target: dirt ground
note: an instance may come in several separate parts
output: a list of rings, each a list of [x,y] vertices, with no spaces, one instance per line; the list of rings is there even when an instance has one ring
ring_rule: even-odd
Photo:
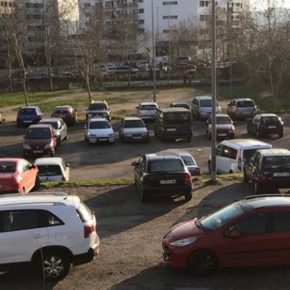
[[[105,187],[97,188],[76,188],[65,191],[74,194],[78,194],[95,212],[98,223],[97,230],[101,239],[101,250],[99,255],[95,260],[88,264],[73,268],[69,275],[63,280],[55,284],[45,283],[34,277],[29,269],[0,275],[0,290],[26,290],[37,289],[72,290],[76,289],[93,290],[103,290],[107,289],[118,290],[157,290],[161,289],[168,290],[193,290],[218,289],[223,290],[236,289],[240,290],[275,289],[289,289],[290,281],[290,267],[235,269],[224,269],[209,277],[200,277],[192,276],[183,271],[178,271],[167,267],[163,264],[161,256],[161,241],[163,236],[169,228],[176,224],[190,219],[196,216],[200,217],[215,209],[240,199],[252,193],[252,189],[247,185],[235,182],[229,182],[218,186],[205,186],[201,183],[194,184],[193,199],[189,202],[185,202],[182,197],[177,199],[166,198],[154,199],[147,204],[142,204],[134,186]]]

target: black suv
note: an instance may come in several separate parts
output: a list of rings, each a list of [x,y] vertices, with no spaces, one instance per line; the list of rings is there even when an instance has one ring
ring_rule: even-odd
[[[258,138],[265,135],[276,134],[278,134],[279,138],[283,137],[283,130],[284,124],[280,117],[275,114],[269,113],[264,113],[262,114],[258,114],[251,119],[248,120],[247,125],[247,132],[250,134],[254,134]]]
[[[93,118],[99,117],[106,118],[109,120],[107,121],[111,121],[110,107],[106,101],[92,101],[89,106],[86,112],[86,118],[87,120]]]
[[[173,140],[178,139],[185,139],[190,141],[192,137],[192,121],[191,114],[190,110],[183,108],[172,107],[170,108],[158,109],[156,113],[154,132],[155,136],[159,137],[161,139],[169,139]]]
[[[158,154],[144,154],[137,162],[133,162],[134,170],[134,177],[135,183],[139,190],[141,195],[141,201],[144,202],[148,200],[149,194],[154,195],[162,194],[167,196],[170,195],[184,195],[186,200],[190,200],[192,197],[192,177],[190,173],[181,158],[181,157],[171,154],[160,153]]]
[[[250,182],[254,184],[254,191],[256,195],[267,189],[275,190],[278,188],[290,188],[290,151],[286,149],[262,149],[256,151],[250,159],[244,166],[244,182],[246,183]]]

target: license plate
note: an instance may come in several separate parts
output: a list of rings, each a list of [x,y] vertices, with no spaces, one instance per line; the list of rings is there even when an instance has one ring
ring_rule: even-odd
[[[277,172],[273,173],[273,176],[278,177],[286,177],[290,176],[290,173],[288,172]]]
[[[24,120],[23,123],[31,123],[31,121],[29,120]]]
[[[275,129],[277,127],[275,126],[268,126],[269,129]]]
[[[100,138],[97,140],[102,141],[107,141],[107,138]]]
[[[160,180],[160,184],[175,184],[176,182],[176,180]]]
[[[44,151],[40,150],[34,150],[33,153],[42,153]]]
[[[138,140],[141,139],[141,136],[133,136],[133,140],[134,139]]]
[[[177,130],[174,128],[168,128],[167,131],[172,132]]]

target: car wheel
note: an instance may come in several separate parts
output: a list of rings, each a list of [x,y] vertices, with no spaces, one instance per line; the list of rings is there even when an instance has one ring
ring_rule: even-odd
[[[249,180],[245,172],[245,171],[244,169],[243,178],[243,182],[245,183],[249,183]]]
[[[282,138],[283,136],[283,132],[281,132],[278,134],[279,138]]]
[[[260,194],[262,190],[262,186],[261,183],[260,183],[256,181],[254,183],[254,193],[256,194]]]
[[[186,201],[190,201],[192,198],[192,192],[187,192],[189,193],[185,193],[184,196]]]
[[[36,176],[35,184],[32,190],[35,191],[39,189],[40,187],[40,180],[38,176]]]
[[[70,269],[70,260],[68,256],[64,253],[60,251],[55,250],[51,250],[49,251],[44,251],[43,256],[40,255],[40,260],[42,260],[40,269],[42,270],[42,274],[44,279],[48,281],[57,281],[61,280],[65,277],[66,277]]]
[[[203,276],[211,274],[216,270],[218,265],[217,260],[217,259],[214,253],[208,250],[200,250],[195,252],[191,255],[191,256],[189,260],[188,267],[191,272],[200,276]]]
[[[141,202],[148,202],[149,201],[149,197],[147,192],[145,190],[141,189],[140,192]]]

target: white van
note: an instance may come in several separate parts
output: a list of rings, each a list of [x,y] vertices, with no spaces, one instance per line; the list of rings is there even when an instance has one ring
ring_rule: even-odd
[[[216,165],[217,173],[227,173],[240,172],[243,168],[245,161],[249,160],[255,151],[259,149],[268,149],[272,148],[272,145],[258,140],[252,139],[234,139],[230,140],[225,140],[218,144],[216,151]],[[211,170],[211,155],[208,162],[209,173]]]

